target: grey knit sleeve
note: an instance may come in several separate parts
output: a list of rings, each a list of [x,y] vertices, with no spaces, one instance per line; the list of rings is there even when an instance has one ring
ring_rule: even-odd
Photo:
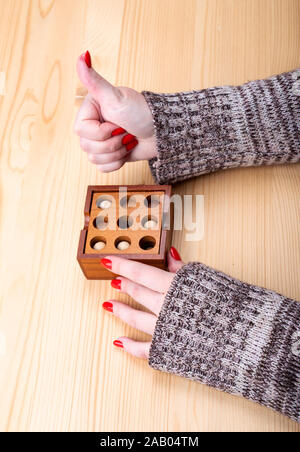
[[[177,374],[230,393],[244,397],[278,411],[300,423],[300,303],[284,297],[274,292],[239,281],[199,263],[190,263],[182,268],[176,275],[167,294],[157,322],[150,351],[149,364],[156,369]]]
[[[159,184],[172,183],[222,169],[244,166],[269,165],[280,163],[296,162],[300,160],[300,69],[263,80],[253,81],[237,87],[230,86],[171,94],[160,94],[144,91],[143,94],[152,112],[155,128],[158,157],[150,160],[150,168],[155,179]]]

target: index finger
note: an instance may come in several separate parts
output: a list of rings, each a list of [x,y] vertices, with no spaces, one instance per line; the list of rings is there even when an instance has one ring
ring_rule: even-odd
[[[164,293],[168,291],[174,275],[168,272],[149,265],[115,256],[107,256],[105,260],[103,258],[101,262],[106,268],[117,274],[125,277],[133,281],[157,292]]]

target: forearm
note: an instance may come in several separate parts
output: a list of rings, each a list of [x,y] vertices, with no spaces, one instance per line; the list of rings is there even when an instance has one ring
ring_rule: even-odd
[[[300,95],[297,85],[300,75],[299,70],[272,77],[268,79],[255,81],[236,87],[229,86],[175,94],[157,94],[149,92],[143,92],[152,112],[155,128],[158,157],[150,161],[150,167],[156,181],[160,183],[172,183],[192,177],[222,169],[244,166],[267,165],[300,161]]]
[[[239,281],[199,263],[193,263],[185,266],[177,273],[165,300],[157,322],[150,353],[149,364],[156,369],[181,375],[233,394],[242,396],[276,410],[300,422],[300,303],[286,298],[274,292]]]

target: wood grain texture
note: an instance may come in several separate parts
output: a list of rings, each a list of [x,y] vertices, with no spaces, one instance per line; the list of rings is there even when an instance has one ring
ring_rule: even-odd
[[[252,403],[177,377],[154,371],[146,364],[112,348],[113,339],[123,334],[142,339],[146,337],[103,312],[99,303],[115,296],[108,282],[86,281],[76,261],[79,230],[83,227],[82,210],[88,184],[148,184],[153,182],[146,163],[131,164],[116,173],[101,176],[86,159],[72,130],[79,95],[83,92],[75,72],[76,57],[87,48],[91,51],[94,66],[113,83],[162,92],[195,89],[224,84],[235,84],[300,67],[300,0],[53,0],[52,0],[0,0],[0,61],[1,85],[0,106],[1,177],[0,344],[0,431],[300,431],[299,425],[276,413]],[[276,167],[235,169],[206,176],[177,185],[174,192],[182,194],[203,194],[205,198],[205,236],[198,244],[185,242],[184,232],[175,232],[173,241],[186,261],[198,260],[246,281],[276,290],[287,296],[300,299],[300,165]]]

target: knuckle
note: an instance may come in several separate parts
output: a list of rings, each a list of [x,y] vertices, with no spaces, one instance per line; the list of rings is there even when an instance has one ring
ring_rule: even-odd
[[[95,163],[94,155],[89,153],[87,153],[87,158],[91,163]]]
[[[86,140],[82,137],[80,137],[80,146],[84,151],[88,151],[86,150],[88,149]]]
[[[107,134],[101,129],[101,124],[100,127],[98,129],[97,138],[100,142],[104,142],[107,138]]]
[[[122,161],[117,161],[115,166],[110,170],[112,171],[116,171],[120,169],[124,164],[124,162]]]
[[[106,148],[108,152],[112,152],[111,153],[116,151],[116,144],[113,140],[112,142],[107,143]]]
[[[81,127],[79,122],[75,122],[74,126],[74,130],[75,134],[80,135],[81,133]]]
[[[124,151],[120,150],[119,150],[115,152],[114,155],[114,159],[117,161],[121,160],[124,156]]]
[[[113,162],[113,158],[112,154],[109,153],[109,149],[107,147],[105,150],[104,148],[103,155],[104,153],[103,158],[103,163],[108,164],[106,163],[111,163]]]
[[[98,163],[97,168],[101,173],[107,173],[110,171],[104,167],[106,166],[100,165]]]

